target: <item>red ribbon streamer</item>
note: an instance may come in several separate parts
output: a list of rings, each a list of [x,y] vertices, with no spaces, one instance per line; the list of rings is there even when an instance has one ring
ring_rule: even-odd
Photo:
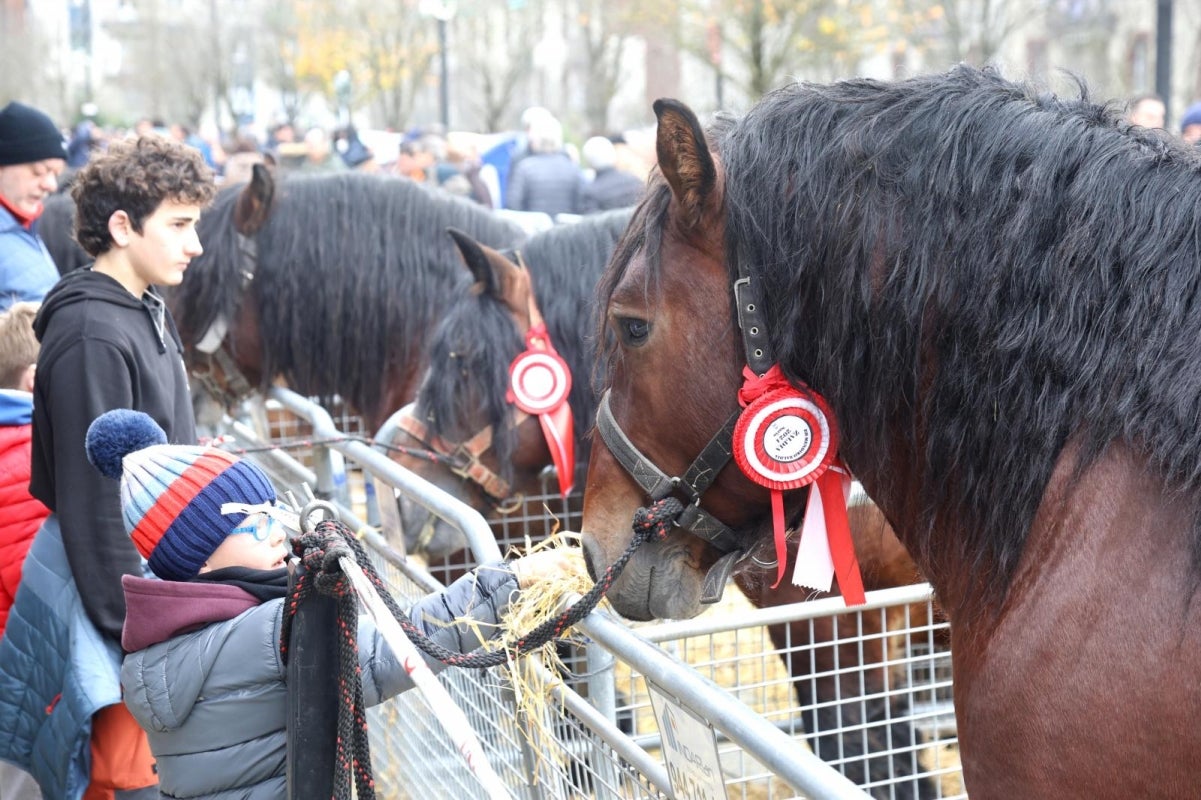
[[[821,492],[828,542],[835,573],[846,606],[861,605],[867,603],[858,562],[850,532],[845,497],[842,486],[842,476],[838,470],[829,469],[816,481],[816,489]]]

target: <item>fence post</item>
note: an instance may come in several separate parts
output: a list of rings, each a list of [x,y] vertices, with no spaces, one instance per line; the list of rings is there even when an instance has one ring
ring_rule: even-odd
[[[288,800],[327,800],[333,796],[338,711],[337,672],[338,668],[337,633],[338,608],[336,598],[313,592],[297,607],[292,624],[288,652],[287,676],[288,694],[286,782]],[[295,581],[305,570],[299,563],[290,579],[289,596]]]

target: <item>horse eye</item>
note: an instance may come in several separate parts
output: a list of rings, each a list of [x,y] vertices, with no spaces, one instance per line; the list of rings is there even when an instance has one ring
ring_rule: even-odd
[[[646,320],[629,317],[622,317],[617,319],[617,326],[620,337],[624,345],[634,347],[644,345],[649,335],[652,325]]]

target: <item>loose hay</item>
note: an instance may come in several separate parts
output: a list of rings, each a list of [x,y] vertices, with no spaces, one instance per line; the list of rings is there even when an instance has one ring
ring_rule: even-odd
[[[545,759],[552,754],[564,759],[564,750],[559,745],[546,704],[554,686],[562,683],[561,676],[572,674],[562,660],[556,645],[561,642],[581,645],[582,639],[569,628],[559,640],[549,642],[520,658],[510,659],[502,669],[514,694],[517,716],[525,722],[518,727],[539,762],[535,777],[542,773]],[[522,590],[510,605],[501,621],[499,643],[488,648],[514,651],[517,642],[542,623],[557,617],[567,609],[566,600],[577,598],[591,590],[594,583],[587,573],[579,546],[580,534],[555,530],[549,538],[527,547],[527,554],[554,548],[572,548],[567,555],[568,570],[544,579]],[[542,674],[531,668],[531,659],[546,669]],[[518,554],[509,553],[510,559]]]

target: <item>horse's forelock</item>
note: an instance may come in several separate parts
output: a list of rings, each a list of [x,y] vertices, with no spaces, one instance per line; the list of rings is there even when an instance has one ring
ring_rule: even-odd
[[[654,277],[658,272],[662,232],[672,195],[669,185],[659,175],[653,175],[641,202],[635,209],[624,233],[618,241],[611,259],[597,287],[597,307],[595,337],[598,344],[594,377],[599,386],[603,386],[613,360],[619,352],[612,337],[608,335],[605,311],[616,288],[625,276],[631,264],[640,253],[645,257],[649,276]]]

